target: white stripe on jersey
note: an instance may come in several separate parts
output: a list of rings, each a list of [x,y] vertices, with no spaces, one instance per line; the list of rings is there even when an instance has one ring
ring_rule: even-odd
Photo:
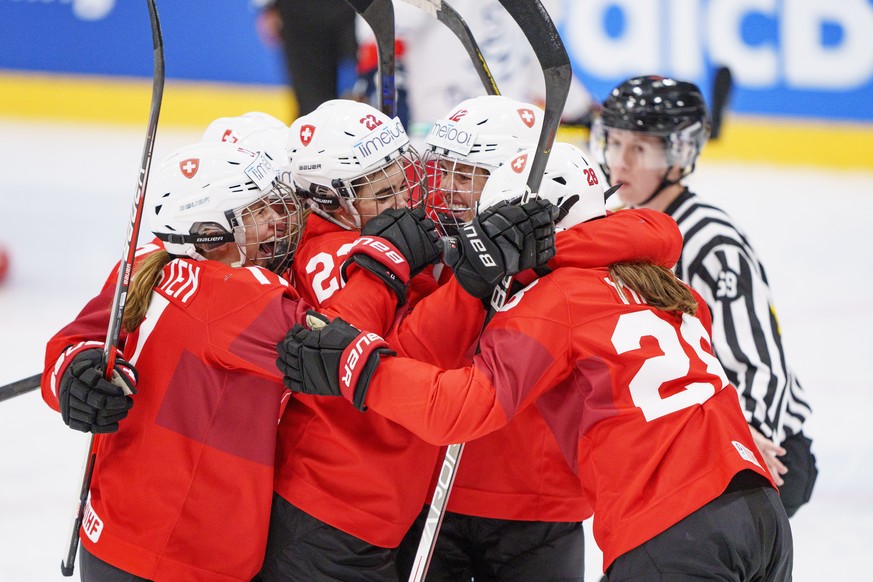
[[[145,316],[143,320],[136,330],[135,336],[136,340],[136,346],[129,362],[135,366],[145,343],[153,331],[162,314],[169,304],[169,300],[158,293],[153,292],[150,298],[150,302]]]
[[[746,236],[723,211],[701,201],[687,190],[665,211],[677,221],[684,240],[681,257],[676,269],[677,275],[700,293],[713,313],[713,348],[732,382],[741,394],[741,402],[748,421],[754,421],[764,435],[779,443],[790,435],[800,432],[804,421],[811,412],[805,393],[786,363],[784,350],[772,310],[772,300],[765,272]]]

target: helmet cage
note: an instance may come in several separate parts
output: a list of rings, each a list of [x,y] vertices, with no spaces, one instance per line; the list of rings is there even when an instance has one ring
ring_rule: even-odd
[[[426,169],[428,194],[427,207],[429,214],[437,220],[444,233],[454,233],[458,227],[468,223],[474,218],[482,190],[487,179],[496,166],[476,162],[428,149],[424,155],[423,162]]]
[[[281,275],[290,265],[302,234],[304,223],[303,211],[300,202],[292,188],[282,182],[277,181],[273,189],[256,201],[233,211],[235,224],[233,229],[235,240],[241,254],[250,263]]]
[[[158,237],[167,243],[179,245],[193,245],[195,253],[202,255],[228,243],[235,243],[240,254],[239,266],[258,266],[281,275],[289,266],[300,239],[304,223],[302,207],[292,188],[282,182],[276,181],[272,189],[256,200],[224,212],[225,224],[212,221],[193,223],[189,233],[157,233]]]
[[[384,164],[357,176],[331,179],[330,186],[311,182],[308,189],[298,189],[298,193],[312,204],[315,211],[335,222],[333,215],[342,210],[353,218],[355,228],[361,228],[361,218],[369,218],[379,213],[375,210],[371,212],[362,209],[363,201],[376,200],[379,208],[385,209],[383,202],[392,198],[405,201],[398,205],[395,201],[394,208],[403,207],[415,208],[424,205],[427,200],[427,186],[422,161],[417,151],[409,144],[386,156]]]
[[[593,121],[590,137],[590,149],[593,156],[608,176],[609,161],[608,157],[609,133],[611,129],[618,129],[659,138],[663,144],[665,157],[665,170],[677,166],[683,169],[683,176],[691,173],[698,157],[709,136],[709,125],[698,121],[679,129],[663,130],[646,130],[625,128],[621,125],[609,125],[609,118],[598,117]]]

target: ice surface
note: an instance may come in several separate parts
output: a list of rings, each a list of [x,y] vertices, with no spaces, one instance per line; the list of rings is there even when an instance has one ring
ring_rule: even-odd
[[[873,260],[869,257],[870,223],[873,216],[873,173],[708,163],[704,160],[690,183],[697,192],[727,210],[745,228],[767,269],[791,362],[808,392],[815,410],[811,426],[821,474],[812,501],[791,520],[795,539],[795,581],[802,582],[863,579],[869,576],[868,542],[873,536],[873,430],[866,424],[873,416],[873,386],[868,358],[873,357],[873,342],[868,334],[873,327]],[[0,386],[42,371],[45,340],[71,319],[100,286],[122,251],[143,145],[144,129],[0,120],[0,243],[11,253],[12,273],[0,289]],[[66,428],[34,392],[0,403],[0,581],[62,581],[59,564],[65,554],[87,437]],[[177,147],[198,138],[199,132],[160,130],[155,147],[156,161]],[[589,523],[586,580],[598,581],[601,557],[591,538]]]

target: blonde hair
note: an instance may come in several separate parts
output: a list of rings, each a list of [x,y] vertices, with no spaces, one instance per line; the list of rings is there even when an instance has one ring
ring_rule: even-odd
[[[671,270],[661,266],[646,262],[626,262],[610,265],[609,270],[610,278],[620,286],[628,287],[642,297],[649,305],[665,311],[679,312],[694,315],[698,307],[697,302],[687,286],[678,279]]]
[[[149,306],[152,292],[159,281],[162,273],[163,267],[175,258],[165,250],[159,250],[147,256],[137,267],[128,290],[122,322],[123,329],[130,333],[138,327],[144,318]]]

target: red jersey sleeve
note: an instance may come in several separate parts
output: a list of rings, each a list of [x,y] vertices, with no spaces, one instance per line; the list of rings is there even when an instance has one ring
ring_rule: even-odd
[[[613,213],[604,218],[582,223],[557,234],[556,239],[557,254],[547,265],[553,270],[559,267],[595,268],[625,261],[648,261],[671,269],[678,261],[682,247],[682,236],[674,219],[665,213],[649,209],[629,209]]]
[[[479,352],[468,366],[450,371],[406,358],[391,358],[383,360],[373,378],[367,398],[368,407],[408,428],[424,439],[435,444],[448,444],[472,440],[504,426],[515,413],[529,404],[570,372],[567,318],[568,309],[560,294],[549,297],[548,278],[536,281],[515,295],[482,333]],[[531,288],[541,287],[541,293],[528,294]]]
[[[396,320],[397,298],[385,283],[364,269],[354,269],[346,283],[342,280],[341,267],[358,238],[358,233],[345,230],[312,213],[307,219],[304,238],[297,250],[292,268],[294,286],[305,301],[331,318],[339,317],[356,327],[386,334]]]
[[[398,354],[445,368],[456,368],[470,362],[484,324],[485,310],[482,301],[471,296],[463,290],[453,277],[450,281],[422,300],[415,307],[393,330],[386,338]]]
[[[110,312],[117,282],[120,261],[115,266],[105,281],[99,294],[86,304],[75,320],[63,328],[49,340],[46,347],[44,372],[41,381],[41,390],[44,401],[55,410],[59,410],[58,395],[58,383],[68,365],[75,355],[84,349],[96,348],[102,350],[104,346],[109,324]],[[147,256],[164,248],[156,237],[153,241],[136,249],[135,254],[134,272],[139,262]],[[124,345],[127,335],[122,329],[119,339],[119,345]]]

